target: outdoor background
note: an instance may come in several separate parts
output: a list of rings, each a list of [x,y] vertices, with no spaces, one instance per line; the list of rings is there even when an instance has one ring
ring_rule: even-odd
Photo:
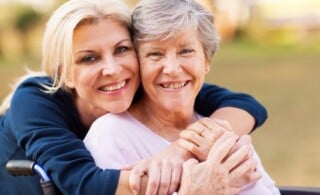
[[[266,169],[279,185],[314,186],[320,187],[320,82],[319,74],[320,70],[320,0],[313,0],[202,0],[204,4],[215,13],[217,27],[221,35],[222,41],[218,53],[213,59],[211,71],[207,78],[208,82],[224,86],[232,90],[251,94],[261,102],[268,109],[269,117],[265,124],[253,133],[254,144]],[[22,75],[26,66],[39,71],[41,48],[40,50],[41,40],[45,22],[54,8],[64,0],[43,0],[0,0],[0,99],[3,99],[10,89],[9,85],[16,77]],[[131,7],[136,1],[127,1]]]

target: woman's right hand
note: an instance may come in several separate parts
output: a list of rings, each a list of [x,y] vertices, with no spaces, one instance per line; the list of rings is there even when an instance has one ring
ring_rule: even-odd
[[[244,186],[254,182],[261,178],[261,173],[257,171],[257,163],[253,157],[254,149],[252,144],[252,140],[250,135],[245,135],[240,137],[231,150],[228,156],[228,157],[227,161],[231,162],[240,157],[241,153],[239,151],[244,150],[248,151],[247,155],[243,156],[243,161],[239,164],[235,166],[230,173],[230,176],[232,183],[233,186],[243,187]]]

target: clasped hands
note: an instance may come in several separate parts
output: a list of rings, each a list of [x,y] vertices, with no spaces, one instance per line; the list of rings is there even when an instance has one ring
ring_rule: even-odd
[[[209,118],[203,118],[190,125],[180,133],[180,139],[173,143],[159,154],[144,160],[137,162],[136,164],[124,167],[124,169],[131,170],[129,182],[133,194],[171,194],[178,191],[178,194],[186,195],[190,194],[226,194],[230,195],[239,193],[242,187],[258,180],[261,176],[257,170],[255,161],[252,157],[253,151],[250,135],[239,136],[232,132],[231,127],[228,122]]]

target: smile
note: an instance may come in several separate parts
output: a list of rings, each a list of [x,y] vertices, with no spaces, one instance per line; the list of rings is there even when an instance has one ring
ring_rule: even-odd
[[[126,85],[126,81],[125,80],[119,83],[114,84],[105,86],[99,89],[103,90],[101,91],[109,92],[118,90],[122,88]]]
[[[184,81],[186,82],[173,83],[167,84],[161,84],[161,86],[167,89],[178,89],[183,87],[187,85],[188,81]]]

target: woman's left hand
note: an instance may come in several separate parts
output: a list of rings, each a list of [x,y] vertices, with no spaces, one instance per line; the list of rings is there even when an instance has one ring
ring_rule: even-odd
[[[177,190],[179,185],[182,172],[182,166],[183,162],[182,160],[166,159],[162,159],[160,155],[155,157],[142,160],[138,162],[134,165],[123,167],[123,169],[131,169],[129,181],[130,188],[134,194],[144,194],[151,195],[155,194],[164,195],[171,194]],[[142,187],[142,177],[146,176],[147,183],[145,187]],[[142,192],[144,188],[145,189],[145,193]]]
[[[227,121],[218,120],[210,118],[203,118],[188,126],[187,128],[180,133],[180,139],[178,140],[178,144],[185,149],[192,153],[198,160],[202,161],[206,160],[209,152],[212,147],[218,138],[226,131],[231,131],[231,127]]]

